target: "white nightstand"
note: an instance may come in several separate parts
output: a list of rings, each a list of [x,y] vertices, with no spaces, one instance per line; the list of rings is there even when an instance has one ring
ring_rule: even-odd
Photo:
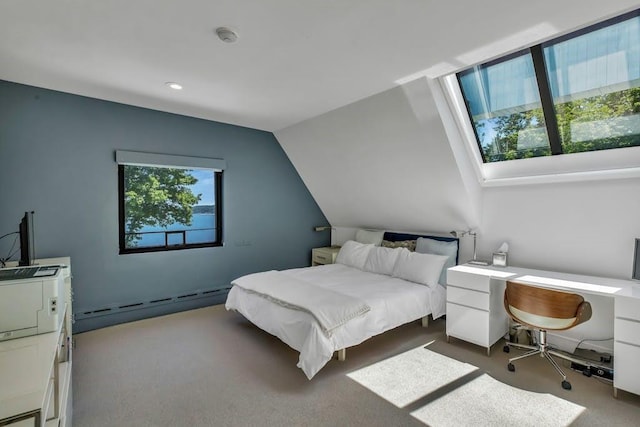
[[[333,246],[329,247],[312,248],[312,266],[315,266],[334,263],[340,248],[339,246]]]

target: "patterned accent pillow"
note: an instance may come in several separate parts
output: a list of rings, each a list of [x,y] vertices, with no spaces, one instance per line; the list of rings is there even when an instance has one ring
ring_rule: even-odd
[[[397,248],[405,248],[412,252],[415,251],[416,247],[417,240],[392,241],[384,240],[383,240],[381,245],[382,247]]]

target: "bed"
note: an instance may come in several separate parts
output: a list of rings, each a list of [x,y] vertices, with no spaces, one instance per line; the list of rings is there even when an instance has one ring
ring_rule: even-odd
[[[457,264],[458,242],[456,238],[385,232],[358,234],[356,241],[347,241],[339,251],[335,264],[250,274],[234,280],[226,302],[226,309],[238,312],[255,325],[278,338],[300,353],[298,365],[310,380],[338,351],[339,359],[344,359],[345,349],[359,344],[371,337],[410,322],[422,319],[424,327],[430,314],[435,319],[445,314],[446,296],[446,268]]]

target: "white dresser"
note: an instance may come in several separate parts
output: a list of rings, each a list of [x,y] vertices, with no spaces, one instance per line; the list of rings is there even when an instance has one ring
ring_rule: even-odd
[[[33,426],[42,427],[70,427],[72,422],[72,299],[70,257],[63,257],[36,260],[36,264],[45,265],[65,265],[63,272],[65,284],[65,315],[57,331],[9,340],[0,342],[0,426],[7,425],[13,427]]]

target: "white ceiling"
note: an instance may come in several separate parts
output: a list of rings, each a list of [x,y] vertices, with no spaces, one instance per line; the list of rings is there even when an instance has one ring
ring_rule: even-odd
[[[149,108],[271,131],[276,131],[394,87],[403,78],[426,69],[432,77],[606,17],[640,6],[639,1],[557,0],[520,1],[506,0],[465,1],[411,0],[75,0],[1,0],[0,5],[0,79]],[[239,33],[239,41],[228,45],[215,38],[214,29],[226,25]],[[171,91],[163,83],[174,80],[185,86],[182,91]]]

